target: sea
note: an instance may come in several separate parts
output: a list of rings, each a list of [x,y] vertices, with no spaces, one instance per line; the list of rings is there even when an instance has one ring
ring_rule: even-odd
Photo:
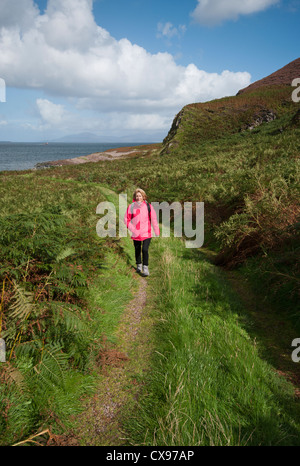
[[[0,171],[9,171],[34,169],[36,164],[44,162],[66,159],[88,155],[97,152],[103,152],[107,150],[122,147],[131,147],[148,143],[63,143],[28,143],[0,142]]]

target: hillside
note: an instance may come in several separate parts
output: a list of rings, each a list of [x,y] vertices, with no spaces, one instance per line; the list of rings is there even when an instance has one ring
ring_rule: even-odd
[[[251,92],[256,89],[261,88],[267,86],[291,86],[293,79],[300,77],[300,58],[298,58],[266,77],[251,84],[247,87],[239,91],[238,94],[241,94]]]
[[[291,342],[300,335],[299,292],[299,158],[300,148],[299,105],[291,100],[292,87],[277,83],[209,102],[187,105],[179,113],[163,143],[136,147],[113,159],[67,164],[35,171],[1,172],[0,247],[0,278],[1,284],[0,335],[7,343],[7,363],[0,366],[0,445],[20,443],[106,445],[299,445],[300,431],[299,395],[300,391],[299,368],[291,358]],[[153,239],[150,252],[151,274],[146,280],[134,273],[134,255],[130,238],[99,238],[96,234],[96,207],[100,201],[112,201],[118,210],[118,193],[126,193],[129,200],[136,185],[147,191],[149,201],[205,202],[205,235],[203,248],[187,249],[183,240],[172,236]]]
[[[218,138],[230,133],[235,133],[253,129],[263,123],[267,123],[288,114],[296,113],[297,107],[291,98],[293,89],[291,85],[293,79],[300,77],[300,59],[297,59],[269,76],[254,83],[238,92],[237,96],[223,98],[208,102],[191,104],[184,107],[175,117],[171,129],[163,142],[164,152],[168,151],[171,146],[188,143],[193,144],[198,141]]]

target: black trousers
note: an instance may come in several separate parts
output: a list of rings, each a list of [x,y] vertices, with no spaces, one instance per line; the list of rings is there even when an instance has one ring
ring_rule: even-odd
[[[143,263],[143,265],[148,266],[149,256],[148,251],[151,239],[152,238],[148,238],[143,241],[132,240],[134,241],[135,252],[136,264],[140,264]],[[142,253],[143,260],[142,261],[141,254]]]

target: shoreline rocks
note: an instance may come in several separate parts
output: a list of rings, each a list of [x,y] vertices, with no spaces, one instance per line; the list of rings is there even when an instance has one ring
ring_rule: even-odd
[[[34,170],[47,169],[47,168],[64,166],[67,165],[76,165],[84,163],[94,162],[95,163],[101,161],[106,160],[110,161],[122,156],[123,155],[127,155],[136,152],[136,150],[131,148],[119,148],[104,152],[94,153],[84,156],[60,160],[49,161],[37,163],[34,167]]]

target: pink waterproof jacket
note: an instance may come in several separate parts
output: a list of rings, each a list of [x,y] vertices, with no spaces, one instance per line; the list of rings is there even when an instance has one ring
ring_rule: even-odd
[[[124,222],[127,227],[132,233],[131,239],[141,241],[152,237],[152,231],[151,224],[155,232],[155,236],[159,236],[160,232],[158,223],[156,213],[154,209],[150,203],[150,209],[151,223],[150,221],[148,207],[146,202],[144,200],[140,205],[134,201],[128,207],[124,217]]]

